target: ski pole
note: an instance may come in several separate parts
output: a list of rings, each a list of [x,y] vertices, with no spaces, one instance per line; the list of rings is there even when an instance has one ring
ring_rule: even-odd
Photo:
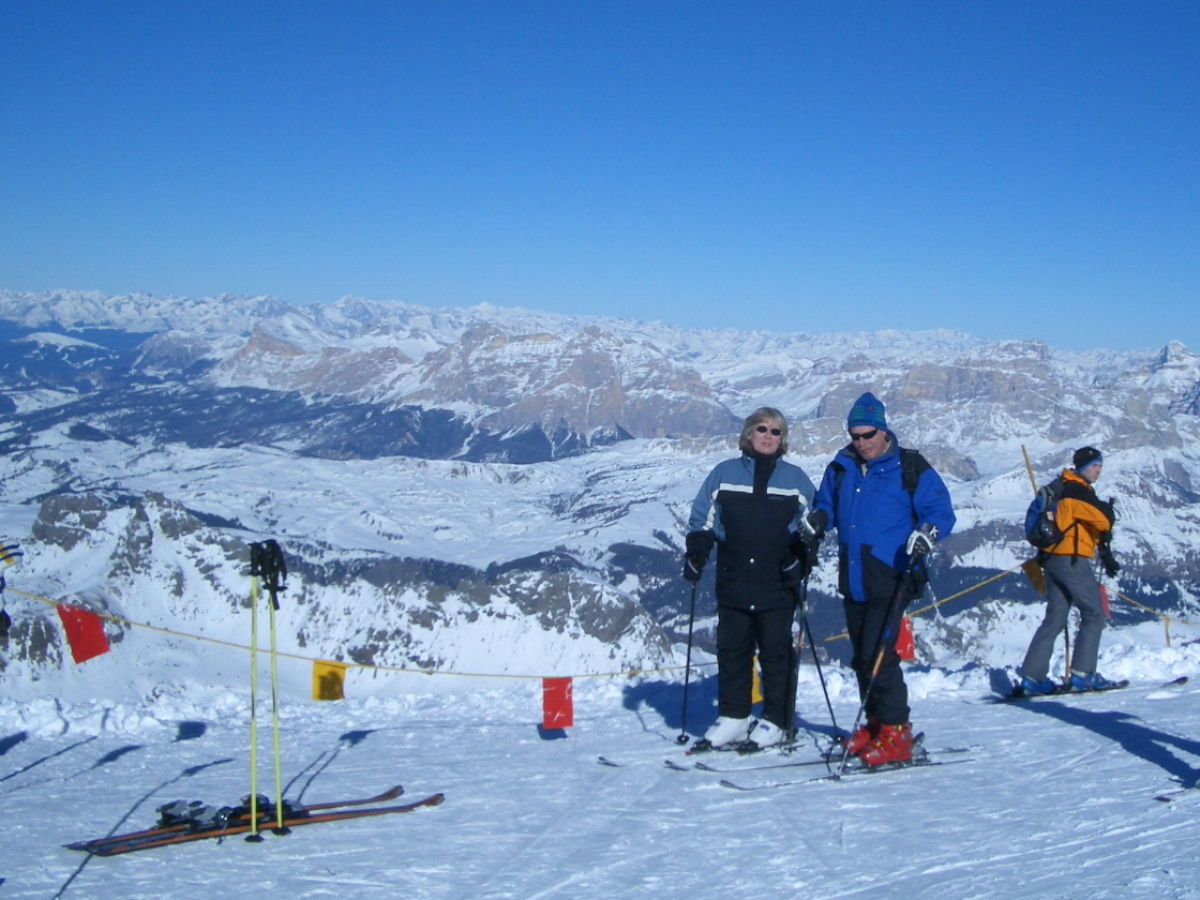
[[[273,832],[280,835],[289,833],[283,822],[283,807],[279,734],[277,659],[275,612],[278,608],[278,593],[285,588],[279,580],[286,577],[286,567],[279,544],[273,540],[250,544],[252,605],[251,618],[251,682],[250,763],[251,767],[250,816],[250,832],[245,840],[255,842],[262,840],[258,830],[257,762],[257,722],[256,711],[258,668],[257,664],[258,642],[257,614],[260,578],[270,598],[268,607],[272,712],[272,735],[276,822]]]
[[[257,839],[257,743],[256,720],[257,668],[257,618],[259,575],[259,544],[250,544],[251,598],[250,673],[250,725],[249,752],[250,774],[249,811],[251,829],[247,840]]]
[[[808,581],[807,576],[796,591],[796,607],[800,615],[800,625],[795,646],[795,655],[792,668],[792,680],[790,686],[788,720],[789,739],[794,745],[797,731],[795,724],[796,709],[798,704],[798,677],[805,637],[812,652],[825,699],[836,731],[836,720],[833,716],[833,712],[807,615],[807,595]]]
[[[277,663],[276,629],[275,614],[279,608],[278,593],[284,588],[280,583],[280,576],[286,577],[286,570],[281,549],[275,540],[267,540],[270,568],[267,586],[270,597],[268,609],[270,652],[270,667],[272,710],[272,729],[275,797],[276,801],[276,826],[272,833],[279,835],[286,834],[289,830],[283,825],[284,807],[282,792]]]
[[[818,654],[816,649],[806,611],[804,610],[802,616],[802,622],[813,656],[819,679],[835,735],[839,733],[836,719],[827,688]]]
[[[885,616],[878,640],[874,660],[867,685],[863,693],[853,725],[850,731],[851,737],[857,731],[888,648],[888,642],[894,638],[893,631],[898,617],[896,613],[902,611],[905,604],[903,599],[906,579],[911,571],[915,558],[910,556],[897,581],[897,586]],[[840,778],[844,772],[848,759],[850,742],[847,740],[836,776]]]
[[[693,637],[693,630],[698,583],[693,583],[691,592],[687,646],[685,669],[685,680],[682,699],[681,722],[681,731],[675,740],[680,746],[689,742],[690,738],[686,731],[686,722],[690,677],[690,665]]]
[[[797,630],[796,640],[792,650],[792,655],[789,668],[789,690],[785,720],[785,732],[787,736],[786,745],[794,746],[798,730],[796,726],[796,717],[799,667],[802,654],[805,634],[802,625]],[[794,615],[797,610],[803,619],[805,615],[805,601],[801,586],[793,589],[794,605]],[[801,585],[807,585],[805,580]]]
[[[269,595],[268,614],[270,649],[270,664],[272,715],[272,739],[276,818],[276,825],[272,832],[278,835],[286,834],[290,831],[283,825],[284,807],[282,792],[278,690],[277,657],[275,614],[279,607],[278,593],[286,588],[280,581],[286,578],[286,564],[279,544],[272,538],[260,544],[259,569]]]

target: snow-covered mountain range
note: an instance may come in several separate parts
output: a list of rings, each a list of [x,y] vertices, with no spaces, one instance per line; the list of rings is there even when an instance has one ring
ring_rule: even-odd
[[[791,455],[815,480],[844,439],[844,416],[856,394],[870,388],[887,402],[889,421],[905,445],[919,447],[950,483],[960,525],[939,552],[932,591],[946,598],[1018,563],[1028,555],[1018,524],[1031,491],[1022,446],[1043,483],[1085,442],[1103,448],[1107,465],[1098,491],[1117,498],[1120,592],[1156,610],[1200,618],[1200,566],[1194,550],[1200,530],[1200,357],[1176,342],[1146,351],[1067,353],[1045,340],[986,342],[958,332],[784,333],[687,331],[658,323],[481,307],[443,311],[351,298],[320,307],[295,307],[271,298],[106,296],[95,293],[0,291],[0,443],[6,459],[0,494],[0,534],[22,541],[27,555],[13,588],[191,634],[244,643],[247,543],[274,536],[288,555],[292,579],[279,615],[280,650],[380,667],[501,675],[575,674],[677,665],[690,599],[677,568],[688,504],[708,469],[731,452],[740,419],[761,404],[779,407],[794,425]],[[65,658],[51,610],[31,601],[17,614],[3,663],[29,676],[22,683],[82,694],[96,690],[103,659],[88,664],[87,682]],[[1003,665],[984,636],[1009,606],[1037,600],[1022,579],[1009,576],[953,602],[922,634],[929,655],[947,644],[987,665]],[[141,648],[138,678],[124,670],[118,691],[146,691],[165,676],[184,681],[194,655],[225,652],[194,642],[139,633],[109,622],[110,637]],[[831,560],[813,575],[813,625],[826,634],[839,630]],[[712,592],[701,582],[697,644],[708,647]],[[1118,621],[1146,618],[1134,605],[1117,604]]]

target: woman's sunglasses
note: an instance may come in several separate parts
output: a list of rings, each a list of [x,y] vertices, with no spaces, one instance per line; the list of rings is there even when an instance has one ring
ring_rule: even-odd
[[[765,434],[769,431],[772,436],[779,436],[782,434],[782,430],[778,428],[769,428],[765,425],[758,425],[755,430],[761,434]]]

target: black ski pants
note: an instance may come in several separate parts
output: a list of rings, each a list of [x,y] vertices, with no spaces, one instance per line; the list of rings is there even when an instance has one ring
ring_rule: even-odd
[[[753,658],[757,649],[760,667],[763,701],[762,718],[781,728],[787,727],[788,693],[791,683],[793,606],[759,612],[723,606],[718,608],[717,643],[718,673],[718,715],[739,719],[748,717],[751,711]]]
[[[878,717],[882,724],[895,725],[908,723],[910,715],[907,690],[899,657],[895,648],[898,620],[889,624],[886,620],[891,609],[893,598],[876,596],[862,603],[844,599],[847,627],[852,646],[852,665],[858,680],[860,700],[865,696],[884,629],[890,625],[889,633],[884,640],[884,654],[881,666],[865,706],[865,715]]]

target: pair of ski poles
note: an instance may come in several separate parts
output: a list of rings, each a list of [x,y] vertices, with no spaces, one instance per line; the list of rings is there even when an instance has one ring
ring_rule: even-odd
[[[263,840],[258,831],[257,755],[257,718],[256,714],[258,671],[258,613],[260,582],[269,596],[268,603],[270,670],[276,824],[272,831],[279,836],[290,831],[283,825],[284,807],[283,803],[279,732],[278,687],[275,613],[279,608],[278,595],[286,586],[287,569],[281,548],[273,538],[262,542],[250,544],[251,610],[250,673],[250,792],[249,799],[250,833],[245,840],[255,842]]]

